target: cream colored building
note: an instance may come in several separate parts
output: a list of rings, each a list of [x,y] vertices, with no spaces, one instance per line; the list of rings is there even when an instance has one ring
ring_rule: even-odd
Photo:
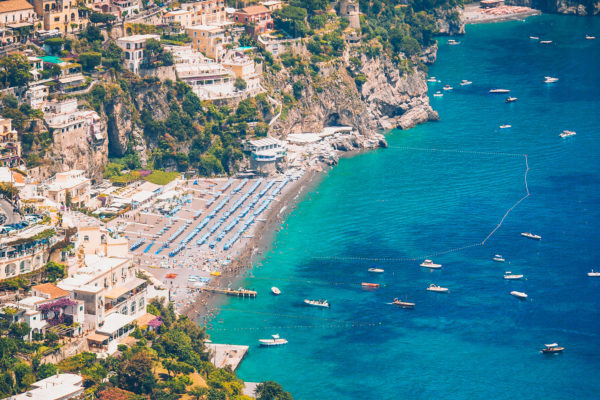
[[[174,10],[163,14],[162,19],[163,23],[171,25],[177,24],[184,29],[189,27],[193,25],[192,19],[193,15],[192,11],[186,10]]]
[[[5,279],[40,270],[45,265],[48,260],[49,254],[49,249],[55,242],[54,236],[44,239],[34,239],[37,235],[50,228],[48,225],[37,225],[11,234],[7,237],[0,238],[0,279]]]
[[[21,24],[25,23],[32,24],[36,21],[36,14],[32,5],[25,0],[5,0],[0,2],[0,27],[16,24]]]
[[[181,4],[181,8],[192,13],[191,19],[192,17],[191,25],[220,25],[226,23],[225,2],[224,0],[206,0],[193,3],[185,3]]]
[[[33,5],[36,13],[43,22],[43,29],[48,31],[57,29],[64,33],[70,33],[83,28],[82,23],[79,18],[79,13],[76,0],[33,0]]]
[[[72,170],[67,172],[58,173],[53,177],[51,181],[47,186],[45,191],[48,198],[54,202],[61,205],[67,205],[67,197],[70,197],[71,206],[76,207],[85,207],[89,204],[90,200],[91,180],[85,176],[85,170]]]
[[[0,118],[0,166],[5,167],[15,167],[21,164],[21,143],[18,138],[18,134],[16,130],[12,129],[12,120],[8,119]]]
[[[220,61],[225,53],[224,45],[232,42],[232,38],[228,36],[223,28],[217,26],[203,25],[195,25],[186,30],[187,34],[192,40],[192,48],[203,53],[207,57]]]

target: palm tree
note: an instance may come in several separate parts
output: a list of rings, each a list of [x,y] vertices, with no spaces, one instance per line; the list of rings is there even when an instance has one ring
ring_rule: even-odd
[[[196,400],[200,400],[201,397],[205,397],[208,393],[208,388],[195,385],[189,390],[188,390],[187,394],[193,397],[195,397]]]

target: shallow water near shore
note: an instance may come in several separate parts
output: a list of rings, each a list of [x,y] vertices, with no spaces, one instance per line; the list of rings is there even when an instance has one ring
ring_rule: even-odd
[[[448,46],[441,38],[438,60],[429,72],[443,82],[430,86],[430,94],[450,83],[455,90],[430,100],[442,119],[407,131],[394,131],[387,137],[390,148],[342,159],[304,199],[285,221],[263,263],[252,270],[244,284],[260,292],[256,300],[228,299],[209,331],[214,342],[250,345],[250,351],[237,373],[246,381],[276,380],[300,400],[431,398],[442,396],[447,399],[535,399],[597,398],[600,388],[600,280],[585,276],[591,269],[600,270],[600,40],[585,40],[586,33],[600,37],[600,19],[544,15],[521,22],[468,26],[459,46]],[[278,348],[260,348],[257,341],[277,332],[290,343]],[[556,342],[567,348],[561,356],[543,356],[539,352],[544,343]],[[483,246],[478,245],[495,229],[507,211],[526,194],[525,179],[526,166],[524,153],[528,158],[527,185],[531,194],[513,209]],[[415,258],[429,256],[444,267],[434,272],[420,267]],[[508,88],[519,101],[505,105],[505,95],[488,95],[489,88]],[[302,303],[304,299],[329,299],[332,309],[311,308]],[[396,296],[416,303],[415,310],[403,310],[389,304]],[[431,282],[451,289],[447,296],[425,291]],[[505,270],[525,274],[526,281],[503,281]],[[513,290],[525,291],[530,299],[521,302],[508,294]],[[378,290],[361,290],[360,282],[381,283]],[[542,235],[539,242],[520,237],[521,231]],[[578,133],[567,140],[557,136],[564,128]],[[366,272],[374,264],[386,271],[378,276]],[[497,252],[507,258],[505,265],[491,260]],[[560,78],[555,84],[543,84],[544,75]],[[528,36],[554,41],[551,45],[542,45]],[[281,296],[270,295],[271,285],[281,289]],[[474,82],[469,86],[458,85],[463,78]],[[511,124],[511,129],[498,129],[501,124]],[[446,251],[472,245],[463,251]]]

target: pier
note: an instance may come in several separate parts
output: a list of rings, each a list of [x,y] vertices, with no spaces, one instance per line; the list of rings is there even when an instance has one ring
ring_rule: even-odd
[[[220,344],[205,342],[205,344],[211,356],[210,362],[217,368],[222,368],[229,366],[235,371],[249,350],[249,346],[240,345]]]
[[[230,296],[239,297],[243,297],[256,298],[257,294],[257,291],[245,289],[241,289],[235,290],[219,288],[211,287],[207,287],[202,290],[214,293],[224,294]]]

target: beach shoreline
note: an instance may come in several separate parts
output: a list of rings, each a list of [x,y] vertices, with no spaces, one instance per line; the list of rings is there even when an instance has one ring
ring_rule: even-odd
[[[480,8],[478,3],[465,4],[462,14],[465,24],[472,24],[495,23],[517,20],[523,20],[528,17],[542,14],[541,10],[533,9],[528,7],[510,6],[501,6],[496,8],[484,9]]]

